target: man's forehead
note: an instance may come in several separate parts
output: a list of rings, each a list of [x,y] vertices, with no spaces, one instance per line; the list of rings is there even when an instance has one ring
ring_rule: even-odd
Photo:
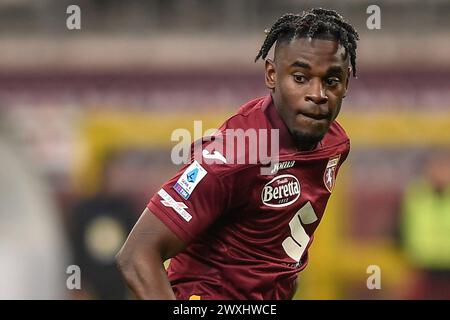
[[[348,56],[346,53],[345,49],[337,40],[325,39],[307,38],[303,37],[301,38],[295,38],[289,41],[282,41],[281,43],[277,43],[275,50],[275,59],[280,58],[286,63],[293,62],[297,60],[319,61],[345,64],[348,60]]]

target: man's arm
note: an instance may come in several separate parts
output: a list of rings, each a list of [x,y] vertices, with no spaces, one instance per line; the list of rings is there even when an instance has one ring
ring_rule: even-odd
[[[138,299],[158,299],[163,300],[176,299],[168,279],[163,263],[166,260],[174,256],[184,248],[185,244],[170,230],[151,212],[147,209],[145,209],[123,246],[116,257],[118,267],[127,284]]]

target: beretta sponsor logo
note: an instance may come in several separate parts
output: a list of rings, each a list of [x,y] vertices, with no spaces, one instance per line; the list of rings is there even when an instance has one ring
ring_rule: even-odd
[[[300,184],[298,180],[295,176],[288,174],[283,174],[285,175],[280,175],[274,178],[265,185],[263,189],[261,194],[262,202],[266,205],[272,207],[284,207],[289,205],[295,202],[299,198],[300,194]]]

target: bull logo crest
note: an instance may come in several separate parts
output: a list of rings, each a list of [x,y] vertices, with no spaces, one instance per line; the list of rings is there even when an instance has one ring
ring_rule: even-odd
[[[326,167],[323,178],[324,184],[329,192],[331,193],[335,184],[336,177],[336,173],[338,162],[339,164],[340,155],[338,155],[329,159],[329,160]]]

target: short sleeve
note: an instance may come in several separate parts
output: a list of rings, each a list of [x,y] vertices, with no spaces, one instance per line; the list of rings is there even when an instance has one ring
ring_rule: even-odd
[[[191,241],[198,236],[212,224],[222,213],[226,211],[231,188],[217,173],[214,166],[210,166],[204,163],[200,163],[196,160],[192,160],[190,164],[186,165],[172,178],[164,184],[161,188],[150,200],[147,206],[150,211],[154,214],[173,232],[181,239],[187,243]]]

